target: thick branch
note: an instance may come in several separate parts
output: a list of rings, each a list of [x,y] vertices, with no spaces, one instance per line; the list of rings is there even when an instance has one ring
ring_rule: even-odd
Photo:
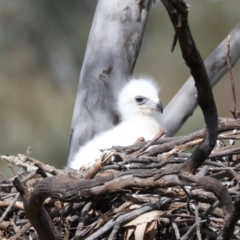
[[[193,113],[197,106],[197,101],[195,97],[197,94],[197,92],[192,75],[182,87],[170,102],[165,108],[160,120],[162,125],[167,132],[166,136],[174,136],[186,121]],[[227,73],[228,69],[226,61],[226,48],[227,36],[204,62],[206,68],[210,83],[212,87]],[[231,35],[231,47],[230,58],[231,66],[234,66],[240,57],[240,23],[238,23],[232,30],[228,35]]]
[[[117,0],[113,1],[99,0],[96,9],[89,37],[84,60],[81,71],[77,95],[75,103],[70,136],[68,162],[74,155],[79,147],[98,133],[109,129],[116,123],[117,119],[114,103],[119,90],[132,74],[139,51],[146,23],[152,0],[136,1],[138,0]]]
[[[223,214],[225,219],[229,218],[229,217],[232,213],[234,208],[232,202],[231,197],[227,189],[217,180],[208,176],[198,177],[191,175],[186,175],[180,174],[179,179],[186,185],[193,185],[191,186],[197,185],[203,187],[203,189],[207,191],[211,191],[218,199],[221,202],[222,206]]]
[[[30,203],[29,199],[29,195],[30,195],[28,191],[22,184],[18,178],[16,177],[13,182],[15,187],[20,193],[23,200],[25,212],[29,220],[37,232],[41,240],[47,240],[51,239],[55,240],[59,240],[61,239],[61,235],[60,233],[54,225],[52,221],[44,207],[42,206],[43,202],[42,203],[40,199],[36,199]],[[42,193],[41,198],[43,194],[45,197],[47,194]]]
[[[183,166],[185,170],[191,171],[195,171],[203,163],[214,147],[217,137],[218,129],[218,125],[217,112],[213,96],[211,87],[208,80],[208,76],[202,59],[197,49],[194,41],[191,34],[188,24],[188,7],[184,1],[172,0],[162,0],[169,14],[171,20],[175,29],[176,33],[181,49],[183,57],[190,70],[195,82],[195,84],[198,93],[197,96],[198,103],[201,108],[203,112],[206,124],[206,133],[203,141],[202,142]]]
[[[235,227],[236,224],[240,217],[240,195],[239,195],[235,198],[234,207],[234,211],[232,211],[230,215],[225,216],[225,218],[223,230],[221,234],[219,235],[218,240],[226,240],[230,239],[234,231]]]

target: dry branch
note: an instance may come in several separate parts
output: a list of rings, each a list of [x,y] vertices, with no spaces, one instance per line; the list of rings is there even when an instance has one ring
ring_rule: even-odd
[[[206,132],[203,141],[189,158],[183,165],[183,167],[185,170],[193,172],[202,164],[211,152],[215,145],[216,140],[218,131],[217,116],[217,112],[211,88],[209,82],[207,73],[202,59],[197,49],[194,41],[191,34],[188,24],[188,8],[187,4],[183,1],[173,0],[170,1],[166,0],[162,0],[163,3],[167,10],[174,27],[176,34],[178,40],[180,45],[183,57],[190,70],[195,82],[195,85],[197,89],[197,97],[198,103],[202,110],[206,124]]]
[[[197,101],[195,98],[197,91],[194,85],[194,81],[192,75],[185,83],[178,92],[172,99],[169,104],[165,108],[163,114],[161,118],[161,124],[163,124],[165,130],[167,130],[167,136],[174,136],[177,132],[183,125],[189,117],[191,117],[193,113],[197,106]],[[226,61],[226,48],[227,36],[216,48],[207,58],[204,62],[210,82],[212,87],[216,85],[228,71],[228,67]],[[234,66],[240,57],[240,21],[231,31],[228,35],[231,35],[231,45],[230,60],[231,66]]]

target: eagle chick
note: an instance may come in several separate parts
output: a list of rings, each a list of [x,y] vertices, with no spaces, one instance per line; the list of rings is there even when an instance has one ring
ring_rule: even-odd
[[[160,125],[156,118],[158,114],[162,113],[163,109],[161,102],[158,97],[159,88],[151,78],[141,78],[137,79],[135,78],[130,80],[123,88],[120,92],[117,102],[117,107],[121,120],[120,124],[105,132],[99,134],[83,146],[81,146],[71,162],[69,164],[70,167],[74,169],[78,169],[83,165],[87,167],[95,162],[101,155],[98,149],[106,149],[110,148],[114,145],[123,146],[127,146],[133,144],[139,137],[143,137],[146,140],[151,140],[160,130]]]

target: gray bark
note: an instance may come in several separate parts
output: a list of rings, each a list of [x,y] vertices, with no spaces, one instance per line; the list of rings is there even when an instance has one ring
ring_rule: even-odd
[[[197,92],[192,75],[182,87],[166,107],[163,112],[159,120],[164,129],[168,131],[166,135],[169,136],[174,136],[177,132],[182,126],[185,122],[193,113],[193,112],[197,106],[197,101],[196,96]],[[214,86],[222,77],[228,70],[227,66],[226,57],[227,48],[226,46],[227,40],[227,36],[208,58],[204,62],[209,78],[211,86]],[[240,23],[238,23],[233,29],[230,33],[231,37],[231,48],[230,55],[231,67],[237,62],[240,57]]]
[[[92,25],[89,37],[84,60],[81,71],[77,95],[73,115],[69,145],[68,161],[70,161],[80,146],[90,139],[96,134],[111,128],[118,120],[115,110],[114,102],[119,90],[132,74],[133,70],[139,51],[148,14],[151,6],[152,0],[146,0],[142,1],[134,0],[117,0],[113,1],[99,0],[97,6]]]

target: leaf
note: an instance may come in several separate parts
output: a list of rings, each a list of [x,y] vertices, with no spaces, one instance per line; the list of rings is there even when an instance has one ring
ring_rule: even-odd
[[[154,220],[158,220],[159,218],[163,213],[162,211],[150,211],[152,212],[145,213],[124,225],[124,227],[133,226],[135,226],[139,224],[146,223],[150,222]]]
[[[135,239],[140,240],[144,240],[145,232],[147,225],[147,223],[141,223],[143,224],[138,224],[136,228],[134,233],[135,237]]]
[[[155,238],[155,237],[157,230],[157,221],[153,221],[150,223],[148,223],[145,233],[145,235],[144,240],[154,240]]]
[[[124,240],[128,240],[131,236],[134,231],[135,228],[131,227],[127,227],[127,228],[124,234]]]

